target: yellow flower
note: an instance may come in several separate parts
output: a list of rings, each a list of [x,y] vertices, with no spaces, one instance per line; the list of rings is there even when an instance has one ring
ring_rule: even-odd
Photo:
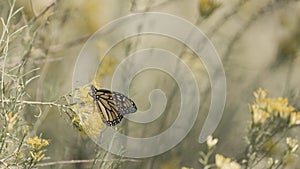
[[[253,109],[252,112],[253,113],[252,116],[254,124],[260,124],[265,122],[270,116],[271,115],[267,112],[260,109]]]
[[[233,162],[230,163],[230,169],[241,169],[241,167],[238,163],[233,161]]]
[[[233,161],[229,158],[225,158],[225,157],[219,154],[216,154],[215,157],[215,162],[218,169],[241,169],[241,167],[238,163]]]
[[[75,127],[82,135],[86,135],[85,131],[84,131],[82,123],[77,115],[76,114],[73,118],[71,124],[72,122],[73,127]]]
[[[14,156],[18,159],[20,159],[22,156],[21,151],[19,150],[15,152],[14,151]]]
[[[93,112],[85,119],[85,120],[82,125],[82,127],[84,131],[87,135],[93,139],[95,139],[99,138],[103,128],[104,128],[104,124],[99,113],[97,110]]]
[[[275,116],[278,116],[279,112],[278,114],[278,111],[274,111],[278,109],[275,108],[275,105],[272,99],[269,99],[268,104],[266,109],[268,113],[269,111],[271,113]]]
[[[288,104],[288,100],[289,99],[280,97],[276,100],[281,104],[283,105],[281,106],[287,106]]]
[[[16,113],[15,112],[14,116],[12,112],[8,112],[10,113],[5,114],[5,116],[7,123],[7,128],[9,131],[13,130],[13,128],[16,123],[18,119],[16,118],[18,118],[18,114]]]
[[[293,153],[297,150],[299,146],[298,141],[299,140],[295,139],[288,137],[287,139],[286,137],[286,142],[288,146],[289,151],[292,153]]]
[[[105,126],[102,120],[98,110],[95,103],[93,99],[90,95],[91,90],[90,85],[86,85],[88,86],[81,87],[76,90],[76,97],[80,103],[72,106],[73,113],[70,118],[72,119],[72,125],[84,136],[88,135],[89,136],[94,139],[95,139],[100,136],[101,131]],[[97,83],[91,83],[94,85],[98,88],[100,87],[95,84]]]
[[[218,139],[217,138],[213,138],[210,134],[210,136],[208,136],[207,141],[206,140],[208,148],[210,149],[214,147],[218,142]]]
[[[230,158],[226,158],[223,156],[219,154],[216,154],[215,157],[215,162],[217,167],[221,167],[231,162],[231,159]]]
[[[295,109],[291,106],[288,106],[288,100],[289,99],[285,98],[284,99],[280,97],[276,99],[272,99],[269,106],[268,110],[276,116],[278,116],[278,115],[283,119],[284,119],[288,118],[289,114]]]
[[[29,126],[27,125],[25,125],[23,129],[23,134],[27,134],[29,130]]]
[[[78,101],[83,102],[93,102],[93,100],[89,95],[90,91],[91,93],[91,89],[90,85],[87,85],[76,89],[75,92],[74,96],[77,100],[78,98]],[[77,109],[79,105],[77,104],[76,104],[72,106],[75,107],[72,109]],[[77,105],[77,108],[76,106]]]
[[[300,112],[292,112],[290,115],[289,126],[298,125],[300,124]]]
[[[263,109],[267,109],[268,105],[270,100],[268,99],[262,98],[258,98],[260,99],[256,99],[256,104],[259,108]]]
[[[295,108],[293,106],[289,106],[288,104],[288,100],[289,99],[280,97],[276,98],[267,98],[267,94],[268,95],[266,91],[261,89],[259,89],[253,93],[256,99],[254,103],[255,104],[250,105],[250,108],[253,114],[253,120],[255,124],[263,123],[267,118],[271,116],[275,117],[279,117],[284,120],[286,120],[291,117],[290,116],[293,111],[294,113]]]
[[[268,161],[267,162],[269,167],[273,167],[271,166],[275,165],[279,163],[279,160],[275,160],[272,158],[268,158]]]
[[[28,145],[29,144],[31,147],[30,154],[35,163],[41,161],[45,156],[44,151],[46,150],[42,150],[42,148],[48,145],[49,145],[49,141],[44,139],[39,138],[36,136],[32,138],[28,138],[26,141]]]
[[[283,119],[287,119],[294,110],[294,107],[290,106],[286,107],[285,106],[282,110],[282,111],[279,112],[280,117]]]
[[[257,100],[258,99],[267,98],[265,97],[269,94],[268,93],[267,91],[260,88],[258,90],[253,93],[253,94]]]
[[[185,167],[180,168],[183,169],[192,169],[194,168]]]
[[[33,149],[35,150],[39,150],[43,147],[49,145],[49,141],[44,139],[41,139],[36,136],[33,138],[28,138],[27,140],[27,144],[30,144]]]
[[[200,13],[203,17],[207,17],[213,13],[221,4],[218,0],[199,0],[199,7]]]

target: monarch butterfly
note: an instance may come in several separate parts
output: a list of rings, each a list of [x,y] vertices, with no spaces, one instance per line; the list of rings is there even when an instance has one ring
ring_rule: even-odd
[[[92,93],[90,95],[94,100],[95,101],[102,119],[105,124],[109,126],[114,126],[119,123],[120,123],[123,117],[123,115],[136,112],[137,108],[134,102],[130,99],[124,95],[120,93],[104,89],[98,89],[93,85],[91,85],[91,89]]]

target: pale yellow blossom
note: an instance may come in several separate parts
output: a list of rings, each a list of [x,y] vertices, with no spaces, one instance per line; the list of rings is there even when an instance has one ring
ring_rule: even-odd
[[[261,124],[265,122],[270,116],[271,115],[267,112],[260,109],[253,109],[252,116],[254,124]]]
[[[210,134],[210,136],[208,136],[207,141],[206,140],[208,148],[210,149],[216,145],[218,143],[218,139],[217,138],[213,138]]]
[[[12,112],[7,112],[9,113],[5,114],[5,116],[7,123],[7,128],[9,131],[13,130],[13,128],[16,123],[18,119],[18,115],[17,113],[13,114]]]
[[[271,167],[279,163],[279,160],[275,160],[272,158],[268,158],[268,161],[267,162],[269,167]]]
[[[38,162],[42,160],[45,156],[44,151],[46,150],[42,150],[42,148],[49,145],[49,141],[44,139],[39,138],[36,136],[32,138],[28,138],[26,142],[31,146],[30,154],[34,161],[34,162]]]
[[[238,163],[233,161],[229,158],[227,158],[219,154],[216,154],[215,157],[215,162],[218,169],[241,169],[241,167]]]
[[[289,122],[289,126],[298,125],[300,124],[300,112],[292,112],[290,116]]]
[[[252,95],[254,95],[256,99],[267,98],[265,97],[269,94],[268,93],[267,91],[260,88],[256,91],[252,93],[254,94]]]
[[[291,119],[290,115],[291,116],[295,109],[293,106],[289,106],[289,103],[287,98],[277,97],[279,98],[269,98],[267,97],[268,95],[266,91],[262,89],[259,89],[253,93],[256,99],[254,103],[250,105],[250,109],[252,113],[254,123],[257,124],[264,123],[266,119],[267,119],[271,116],[278,118],[276,117],[278,117],[284,120]],[[293,113],[293,119],[291,120],[295,120],[295,116]],[[294,122],[296,121],[292,121],[292,125]]]
[[[256,103],[255,104],[261,109],[267,109],[270,101],[269,99],[262,98],[264,99],[256,99]]]
[[[288,137],[287,139],[286,137],[286,142],[288,146],[290,152],[293,153],[297,150],[299,146],[298,141],[299,140]]]
[[[194,168],[185,167],[180,168],[183,169],[192,169]]]
[[[36,150],[39,150],[43,147],[49,145],[49,141],[44,139],[41,139],[36,136],[32,138],[28,138],[27,140],[27,144],[31,145],[32,148]]]
[[[90,95],[91,95],[91,89],[90,85],[86,85],[77,89],[75,95],[79,103],[72,106],[72,109],[74,113],[71,117],[72,121],[72,125],[84,136],[88,136],[94,139],[98,138],[101,133],[101,131],[105,126],[103,122],[100,114],[96,104],[94,100]],[[92,82],[91,84],[98,88],[101,88],[96,83]]]
[[[282,110],[279,114],[282,119],[287,119],[294,110],[295,110],[294,107],[290,106],[286,107],[282,107],[284,108]]]

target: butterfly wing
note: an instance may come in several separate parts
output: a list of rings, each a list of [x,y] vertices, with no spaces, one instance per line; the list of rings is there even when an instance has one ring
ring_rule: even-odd
[[[109,126],[113,126],[121,122],[122,119],[124,114],[132,113],[136,112],[137,109],[133,101],[129,99],[129,98],[122,94],[117,92],[113,92],[105,89],[97,89],[93,86],[91,86],[92,93],[91,95],[94,99],[94,100],[97,104],[101,117],[104,123]]]
[[[116,92],[112,92],[113,94],[112,96],[118,110],[121,115],[132,113],[136,112],[137,110],[137,108],[134,102],[130,99],[124,95],[120,93]]]

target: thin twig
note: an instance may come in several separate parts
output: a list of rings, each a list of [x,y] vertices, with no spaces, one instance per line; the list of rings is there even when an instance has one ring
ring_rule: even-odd
[[[91,36],[92,35],[89,35],[82,37],[78,39],[72,40],[74,41],[67,42],[63,44],[61,44],[50,46],[49,51],[49,53],[55,53],[64,49],[67,49],[77,45],[82,44],[82,43],[87,41]]]
[[[286,135],[288,130],[285,130],[282,134],[282,135],[278,140],[273,143],[275,144],[271,144],[273,145],[268,149],[269,150],[265,152],[263,156],[256,161],[256,163],[252,164],[252,168],[253,168],[259,164],[268,154],[269,153],[270,153],[275,146],[281,141],[283,140],[281,139],[284,139]],[[269,141],[271,139],[270,137]]]
[[[261,7],[261,9],[250,17],[250,18],[247,22],[247,23],[242,26],[237,32],[231,40],[225,52],[223,61],[226,63],[228,60],[229,62],[229,57],[233,49],[233,48],[238,40],[241,39],[242,36],[247,29],[249,29],[251,24],[258,19],[262,17],[261,16],[270,11],[269,9],[273,7],[275,5],[273,0],[272,0],[265,5],[266,6]],[[282,8],[282,7],[284,4],[279,1],[276,3],[279,3],[277,7],[278,8]]]
[[[156,8],[161,7],[170,3],[170,2],[174,2],[179,0],[166,0],[162,2],[156,3],[158,4],[151,5],[147,4],[145,8],[141,10],[137,10],[136,7],[137,9],[137,5],[136,0],[134,0],[131,2],[130,9],[129,11],[133,13],[140,13],[149,11]],[[148,3],[150,2],[149,0]]]
[[[246,5],[246,2],[251,2],[249,1],[241,1],[235,8],[234,10],[229,13],[224,15],[220,21],[220,22],[217,23],[213,26],[215,27],[211,29],[207,34],[208,37],[210,37],[214,36],[217,31],[229,20],[229,18],[236,14],[239,10],[241,8],[245,5]]]
[[[32,20],[33,23],[40,18],[50,9],[57,3],[55,2],[52,3],[48,6],[39,14]]]
[[[93,163],[94,159],[89,159],[91,160],[76,160],[60,161],[50,162],[44,163],[40,163],[35,166],[39,167],[43,167],[57,165],[72,164],[87,163]],[[112,160],[95,160],[98,162],[107,162],[111,161],[111,162],[115,161],[119,161],[118,159],[114,159]],[[139,162],[140,160],[129,159],[125,159],[120,161],[127,162],[125,161],[135,162]]]
[[[10,168],[7,163],[3,162],[5,161],[0,160],[0,167],[1,165],[1,164],[5,166],[5,167],[10,169]]]
[[[6,23],[5,24],[3,18],[1,18],[3,25],[3,31],[2,35],[0,39],[0,42],[2,42],[5,35],[6,33],[6,43],[3,51],[4,55],[2,66],[1,83],[1,98],[3,101],[4,97],[4,74],[6,65],[6,59],[8,55],[8,49],[10,38],[9,34],[8,27],[9,24],[14,10],[15,0],[14,0],[11,6],[7,19]],[[4,107],[4,103],[2,101],[2,107]]]
[[[30,6],[33,13],[36,18],[37,16],[37,11],[36,13],[35,8],[33,2],[32,1],[34,0],[30,0]]]
[[[70,106],[72,106],[73,104],[77,104],[76,103],[72,103],[69,105],[65,105],[56,103],[56,101],[52,102],[48,102],[32,101],[22,101],[18,100],[16,101],[15,102],[15,103],[20,104],[36,105],[44,105],[53,106],[66,108],[70,108]],[[7,99],[5,100],[0,100],[0,101],[4,103],[9,103],[13,101]]]

